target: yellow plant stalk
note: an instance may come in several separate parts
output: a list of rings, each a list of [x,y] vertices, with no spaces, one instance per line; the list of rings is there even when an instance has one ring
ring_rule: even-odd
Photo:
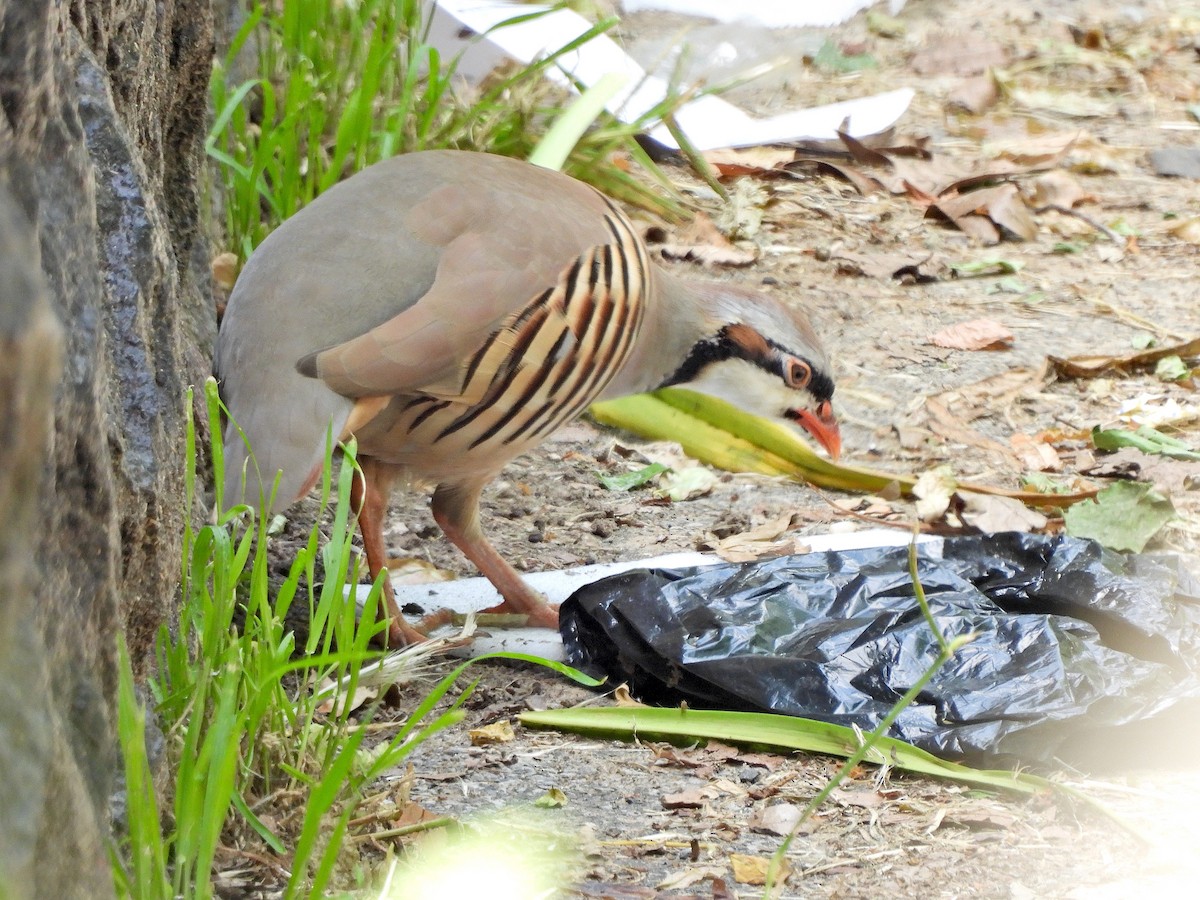
[[[907,494],[916,482],[915,476],[839,464],[818,454],[791,427],[750,414],[717,398],[680,388],[665,388],[655,392],[592,404],[589,412],[598,422],[650,438],[677,441],[687,454],[703,462],[726,470],[792,477],[828,489],[875,493],[897,484]],[[960,490],[1015,498],[1031,506],[1066,506],[1095,495],[1095,490],[1066,494],[1048,494],[961,483]]]

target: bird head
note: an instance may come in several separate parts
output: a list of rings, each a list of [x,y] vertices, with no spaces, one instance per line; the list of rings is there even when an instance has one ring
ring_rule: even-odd
[[[722,399],[746,411],[765,418],[783,420],[805,431],[836,460],[841,450],[840,430],[831,405],[834,388],[827,357],[805,316],[758,294],[753,307],[731,313],[732,322],[714,323],[712,332],[695,343],[685,361],[661,386],[679,386]]]

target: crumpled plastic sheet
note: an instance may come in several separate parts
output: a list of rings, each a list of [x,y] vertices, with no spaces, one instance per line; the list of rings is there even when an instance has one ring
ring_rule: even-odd
[[[1067,537],[1004,533],[920,545],[918,574],[939,627],[947,639],[972,632],[978,636],[945,665],[893,725],[890,734],[941,756],[979,763],[1065,761],[1102,758],[1110,740],[1127,728],[1149,721],[1200,723],[1200,580],[1178,557],[1116,554],[1091,541]],[[560,608],[567,663],[613,683],[628,682],[634,695],[650,703],[783,713],[872,730],[935,659],[939,648],[916,602],[908,570],[907,547],[804,554],[757,562],[678,570],[636,570],[602,579],[577,591]],[[1153,756],[1160,748],[1140,745],[1135,728],[1134,746]]]

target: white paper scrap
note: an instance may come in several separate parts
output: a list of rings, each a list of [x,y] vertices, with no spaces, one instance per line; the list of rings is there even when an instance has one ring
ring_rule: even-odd
[[[721,564],[725,562],[714,555],[695,552],[680,552],[648,559],[582,566],[571,569],[525,574],[521,578],[553,603],[558,605],[578,589],[604,577],[639,568],[679,568]],[[392,583],[398,605],[416,604],[428,612],[440,609],[449,609],[459,613],[477,612],[497,604],[502,600],[491,583],[481,577],[423,584]],[[545,628],[494,628],[481,635],[458,655],[474,656],[495,650],[515,650],[554,659],[562,659],[562,643],[558,632]],[[808,535],[800,538],[813,552],[907,545],[912,536],[904,531],[887,529],[869,529],[864,531]],[[922,552],[935,558],[941,555],[941,538],[923,535],[917,539],[927,548]],[[360,608],[370,591],[369,585],[357,585],[356,598]]]
[[[838,129],[846,122],[849,135],[860,139],[887,130],[905,113],[915,93],[906,88],[864,98],[759,118],[715,96],[706,96],[685,104],[675,115],[678,125],[699,150],[751,146],[807,140],[836,141]],[[581,36],[592,24],[569,9],[557,9],[518,23],[496,27],[514,18],[549,8],[491,0],[437,0],[429,39],[438,46],[446,60],[462,52],[458,72],[468,78],[480,78],[506,57],[527,64],[550,54]],[[668,85],[663,79],[649,75],[610,38],[601,34],[560,59],[547,72],[548,77],[570,87],[575,80],[589,88],[610,72],[626,74],[629,86],[607,104],[609,111],[627,123],[641,118],[667,95]],[[671,149],[679,146],[661,123],[647,132],[655,140]]]
[[[877,0],[782,0],[658,0],[623,0],[622,5],[626,13],[648,10],[672,12],[727,22],[739,21],[769,27],[826,27],[839,24],[848,20],[860,11],[875,4]],[[890,7],[893,16],[904,4],[904,0],[892,0]]]

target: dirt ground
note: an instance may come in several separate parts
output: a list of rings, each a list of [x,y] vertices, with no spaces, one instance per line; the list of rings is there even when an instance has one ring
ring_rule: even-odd
[[[935,158],[963,172],[1003,159],[1027,162],[1073,133],[1073,145],[1014,181],[1029,198],[1049,171],[1077,187],[1065,212],[1035,212],[1033,239],[988,245],[945,222],[925,217],[925,206],[905,194],[864,193],[829,171],[801,169],[797,178],[746,178],[765,197],[757,263],[735,272],[694,272],[762,284],[810,310],[834,358],[845,461],[908,473],[948,463],[960,477],[1014,488],[1032,467],[1018,435],[1046,448],[1055,478],[1103,484],[1104,461],[1086,439],[1092,426],[1117,424],[1126,401],[1153,412],[1173,401],[1194,411],[1177,423],[1183,439],[1198,444],[1195,384],[1163,382],[1150,370],[1080,379],[1057,376],[1047,357],[1130,354],[1147,333],[1162,345],[1200,337],[1198,240],[1169,230],[1200,212],[1200,181],[1156,175],[1148,151],[1200,146],[1200,120],[1187,109],[1200,103],[1200,7],[1172,2],[914,2],[901,13],[904,34],[884,38],[863,14],[828,32],[774,33],[771,45],[818,47],[828,38],[844,57],[870,53],[878,66],[839,74],[796,60],[763,82],[738,89],[731,99],[764,113],[910,86],[917,94],[895,137],[925,137]],[[721,748],[680,752],[517,728],[513,742],[472,748],[466,728],[511,719],[523,710],[594,701],[595,696],[537,668],[485,664],[464,725],[438,735],[414,754],[411,800],[433,814],[469,818],[525,808],[531,843],[541,828],[577,847],[576,882],[563,897],[757,897],[763,889],[735,881],[731,855],[769,856],[781,839],[754,827],[765,808],[808,801],[838,766],[830,758],[749,756]],[[878,782],[870,769],[844,786],[793,843],[785,897],[1104,897],[1191,894],[1200,842],[1193,809],[1200,787],[1194,759],[1162,759],[1148,746],[1145,771],[1062,774],[1152,834],[1148,845],[1102,815],[1045,798],[1016,799],[895,773]],[[668,505],[600,488],[595,473],[622,471],[671,451],[581,422],[509,467],[484,498],[488,536],[517,568],[530,571],[660,555],[792,515],[795,535],[866,525],[830,503],[852,506],[848,496],[760,477],[724,474],[706,497]],[[1153,547],[1192,554],[1200,537],[1197,465],[1167,464],[1126,452],[1120,459],[1163,485],[1182,517],[1161,532]],[[464,575],[475,573],[434,527],[425,495],[409,494],[394,500],[389,538],[392,550]],[[935,346],[931,334],[974,318],[995,320],[1014,336],[1005,349],[970,351]],[[1009,93],[979,115],[948,111],[948,99],[990,64],[1007,73]],[[622,25],[630,41],[652,54],[684,21],[676,17],[638,15]],[[915,517],[910,503],[865,500],[859,511],[903,526]],[[955,278],[951,265],[1002,259],[1010,272]],[[533,809],[533,802],[555,787],[567,798],[562,809]],[[912,260],[929,281],[889,275]],[[677,809],[667,797],[688,792],[701,799]],[[715,33],[704,23],[693,23],[702,42]],[[670,170],[681,184],[696,185],[682,170]]]

